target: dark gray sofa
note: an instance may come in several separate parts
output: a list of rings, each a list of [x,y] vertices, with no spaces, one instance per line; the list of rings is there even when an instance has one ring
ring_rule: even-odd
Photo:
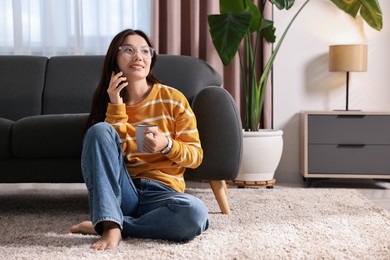
[[[93,93],[98,83],[105,56],[59,56],[50,58],[38,56],[0,56],[0,183],[74,183],[83,182],[80,167],[81,146],[84,127],[91,105]],[[159,55],[154,71],[159,78],[166,84],[177,88],[184,93],[191,103],[198,120],[198,126],[204,153],[204,160],[201,166],[186,173],[186,179],[209,180],[224,213],[228,213],[224,180],[233,180],[237,174],[241,163],[242,149],[242,132],[241,121],[235,104],[231,96],[221,86],[221,78],[215,70],[203,61],[192,57],[171,55]]]

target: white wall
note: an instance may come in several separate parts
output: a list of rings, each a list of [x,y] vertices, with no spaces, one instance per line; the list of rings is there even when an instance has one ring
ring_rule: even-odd
[[[328,45],[337,44],[366,43],[368,47],[368,72],[350,72],[349,108],[367,111],[390,111],[390,0],[379,0],[383,14],[383,28],[380,32],[373,29],[364,23],[361,18],[355,20],[340,10],[329,0],[311,0],[301,13],[291,28],[281,48],[274,65],[274,128],[284,130],[284,149],[281,161],[276,173],[277,182],[301,182],[302,178],[299,172],[300,148],[300,135],[299,112],[309,110],[329,111],[337,109],[345,109],[345,98],[346,74],[342,72],[328,72]],[[296,0],[294,7],[288,11],[280,11],[275,8],[274,13],[276,32],[280,35],[293,15],[304,2],[304,0]]]

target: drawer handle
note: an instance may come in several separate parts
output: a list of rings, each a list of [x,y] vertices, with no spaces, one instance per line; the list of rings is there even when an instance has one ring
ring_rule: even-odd
[[[365,144],[339,144],[338,143],[337,148],[361,148],[365,147]]]
[[[364,115],[337,115],[338,118],[363,118],[366,116]]]

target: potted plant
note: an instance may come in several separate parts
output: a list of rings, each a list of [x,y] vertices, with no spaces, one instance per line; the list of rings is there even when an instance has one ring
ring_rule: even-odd
[[[267,62],[263,68],[256,68],[256,59],[261,41],[265,40],[270,43],[274,43],[276,39],[275,33],[275,29],[273,21],[265,19],[262,12],[266,4],[272,4],[280,10],[289,10],[293,5],[296,0],[262,0],[258,6],[253,3],[252,0],[220,0],[220,14],[208,15],[208,22],[213,43],[225,67],[230,65],[238,52],[239,56],[241,76],[245,99],[244,106],[245,111],[243,123],[244,127],[244,152],[243,167],[245,167],[245,160],[254,164],[253,159],[246,160],[246,156],[252,154],[256,154],[256,161],[260,158],[259,152],[246,152],[246,146],[245,137],[249,135],[250,137],[260,130],[260,122],[264,99],[264,95],[269,75],[278,52],[289,29],[299,14],[310,0],[306,0],[295,14],[281,35]],[[382,14],[380,6],[377,0],[330,0],[339,8],[355,18],[358,12],[367,23],[374,29],[379,30],[382,28]],[[239,177],[249,181],[262,181],[262,179],[269,179],[273,172],[269,172],[266,176],[253,174],[252,177],[242,177],[240,172]],[[281,151],[276,154],[277,163],[275,169],[275,171],[281,156]],[[273,144],[266,144],[267,149],[271,148]],[[242,46],[243,52],[238,51]],[[252,137],[249,143],[253,144]],[[270,131],[266,131],[267,136]],[[280,143],[280,137],[278,141]]]

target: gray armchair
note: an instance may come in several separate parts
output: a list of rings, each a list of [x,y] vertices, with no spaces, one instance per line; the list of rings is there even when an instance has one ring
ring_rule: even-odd
[[[229,93],[224,89],[220,87],[221,83],[221,79],[219,75],[213,68],[203,61],[189,56],[160,55],[155,66],[154,70],[157,76],[166,84],[175,87],[185,94],[191,105],[197,118],[199,134],[204,152],[204,159],[201,165],[196,169],[188,169],[184,177],[188,180],[208,180],[222,212],[226,214],[230,214],[230,209],[227,198],[227,190],[225,180],[233,180],[236,176],[239,170],[241,164],[242,150],[242,129],[241,120],[237,108],[233,99]]]

